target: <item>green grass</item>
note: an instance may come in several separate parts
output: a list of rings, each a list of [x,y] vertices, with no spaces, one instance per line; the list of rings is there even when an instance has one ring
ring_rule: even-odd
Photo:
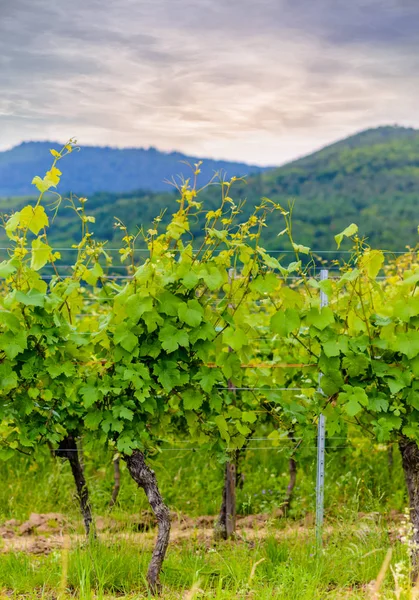
[[[206,545],[191,541],[184,544],[173,544],[169,550],[162,577],[165,598],[179,598],[194,587],[200,590],[195,597],[216,598],[271,598],[293,600],[306,600],[343,597],[368,598],[368,584],[376,578],[389,545],[388,535],[384,528],[365,518],[357,527],[335,527],[329,535],[323,551],[316,553],[313,535],[302,536],[297,533],[281,537],[281,531],[272,529],[265,539],[251,543],[243,541]],[[147,596],[144,579],[149,553],[140,550],[134,539],[129,537],[111,542],[97,542],[75,548],[69,553],[67,593],[82,599],[118,596],[142,598]],[[14,598],[53,598],[60,585],[62,565],[61,552],[57,551],[41,558],[23,554],[6,554],[0,556],[0,585]],[[406,552],[398,542],[394,549],[393,563],[406,560]],[[385,583],[389,591],[393,588],[391,577],[389,573]]]
[[[407,501],[404,480],[398,452],[394,451],[394,468],[389,470],[387,448],[360,440],[355,447],[331,449],[327,452],[325,494],[326,511],[329,517],[350,519],[360,511],[386,514],[391,510],[403,511]],[[18,455],[10,462],[0,463],[0,520],[14,518],[25,520],[31,512],[63,512],[73,518],[78,517],[78,507],[74,497],[74,488],[69,463],[52,457],[43,449],[32,458]],[[217,514],[220,505],[223,482],[223,467],[205,452],[180,451],[162,453],[153,463],[162,493],[171,510],[193,516]],[[288,459],[285,452],[273,448],[268,450],[248,450],[241,466],[245,484],[237,492],[238,514],[269,513],[279,506],[284,499],[288,480]],[[111,455],[99,447],[85,454],[87,479],[95,514],[107,514],[113,482],[113,468]],[[293,504],[289,517],[302,518],[315,509],[315,448],[302,448],[298,456],[298,472]],[[121,491],[113,515],[123,518],[126,513],[135,514],[148,507],[143,492],[136,487],[122,462]],[[267,441],[252,442],[252,447],[266,447]]]
[[[242,465],[244,485],[237,495],[239,514],[265,513],[272,516],[252,537],[216,544],[191,526],[186,540],[174,534],[162,575],[164,598],[270,599],[305,600],[329,598],[370,598],[369,583],[376,578],[388,548],[393,545],[392,567],[399,563],[407,565],[407,549],[396,540],[395,523],[387,518],[391,511],[401,512],[407,504],[404,483],[398,453],[394,453],[394,467],[389,470],[387,448],[366,446],[361,439],[356,447],[328,450],[326,469],[326,527],[323,552],[315,551],[313,519],[315,495],[315,449],[304,448],[299,456],[298,478],[292,508],[287,519],[274,519],[274,512],[282,502],[288,480],[286,454],[273,450],[249,450]],[[67,516],[72,543],[68,563],[67,598],[147,598],[144,577],[147,569],[153,533],[138,534],[141,511],[148,508],[143,492],[136,487],[122,464],[122,484],[119,499],[112,512],[107,509],[113,482],[111,456],[97,448],[85,455],[87,478],[95,514],[110,517],[119,524],[115,531],[101,533],[98,542],[82,546],[74,533],[83,533],[69,465],[43,451],[32,458],[17,456],[11,461],[0,465],[0,523],[11,518],[26,520],[31,513],[60,512]],[[222,468],[205,453],[162,452],[154,465],[164,498],[173,511],[192,516],[217,514],[221,500]],[[0,598],[57,598],[64,561],[61,550],[55,550],[44,557],[21,553],[0,553]],[[395,583],[388,570],[383,598],[394,598]],[[410,598],[402,593],[399,599]]]

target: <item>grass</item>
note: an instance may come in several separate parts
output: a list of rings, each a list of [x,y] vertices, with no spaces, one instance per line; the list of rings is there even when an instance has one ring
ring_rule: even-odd
[[[326,463],[325,506],[328,515],[349,519],[359,511],[387,514],[391,510],[403,511],[407,501],[404,480],[398,453],[394,453],[394,467],[389,469],[386,447],[360,440],[358,446],[328,450]],[[68,462],[51,457],[45,450],[40,450],[34,457],[16,456],[12,462],[0,463],[0,521],[12,518],[25,520],[31,512],[62,512],[74,518],[78,515],[78,507],[74,497],[74,486]],[[179,450],[175,452],[163,452],[153,464],[163,496],[172,510],[193,516],[217,514],[220,505],[223,482],[223,468],[206,453]],[[237,492],[237,508],[239,514],[269,513],[279,506],[284,499],[288,480],[288,458],[281,449],[248,450],[241,467],[245,483]],[[113,484],[113,468],[111,455],[98,448],[87,453],[85,457],[87,479],[94,511],[98,514],[106,514]],[[298,455],[298,471],[293,506],[288,516],[301,519],[315,508],[315,448],[303,448]],[[122,483],[119,499],[114,511],[115,516],[123,518],[127,512],[134,514],[148,507],[143,492],[136,487],[122,462]],[[268,443],[261,440],[260,445],[265,447]]]
[[[283,536],[280,530],[272,529],[267,536],[253,543],[242,541],[205,544],[192,540],[185,543],[173,544],[169,550],[162,577],[164,589],[163,598],[187,598],[187,592],[196,589],[195,598],[245,598],[297,600],[309,600],[327,598],[370,598],[368,584],[376,578],[389,545],[388,535],[384,527],[370,519],[364,519],[355,526],[335,526],[327,533],[327,542],[322,551],[316,553],[313,535],[290,530]],[[75,547],[69,552],[66,596],[83,599],[120,597],[147,598],[144,576],[150,555],[148,551],[141,550],[133,537],[128,536],[115,540],[98,541]],[[0,581],[5,593],[11,598],[55,598],[56,591],[60,586],[63,564],[61,551],[39,557],[26,554],[4,554],[0,556]],[[406,550],[398,541],[394,547],[393,563],[406,561]],[[387,590],[392,591],[391,577],[388,573],[386,584]]]
[[[399,526],[387,516],[402,511],[407,502],[399,458],[395,453],[393,467],[389,469],[386,447],[364,447],[361,442],[357,447],[329,450],[326,468],[326,526],[322,551],[316,551],[313,522],[315,491],[315,450],[307,449],[300,454],[297,485],[292,508],[287,519],[274,518],[275,511],[283,500],[288,479],[286,454],[274,450],[248,451],[243,464],[244,486],[238,492],[238,514],[264,513],[272,517],[256,531],[240,530],[239,540],[214,544],[210,533],[205,535],[189,521],[187,534],[177,535],[175,526],[162,578],[164,589],[163,598],[191,600],[195,598],[312,600],[316,599],[371,598],[371,582],[376,578],[389,547],[393,548],[391,566],[398,579],[399,593],[390,568],[386,574],[381,598],[409,599],[407,580],[402,578],[408,567],[408,552],[393,533]],[[26,520],[31,513],[61,512],[68,518],[71,547],[69,551],[58,549],[41,556],[20,552],[0,552],[0,598],[48,599],[79,598],[83,600],[121,598],[139,599],[148,597],[144,577],[147,569],[154,532],[138,533],[139,513],[147,507],[143,492],[135,487],[122,464],[122,486],[118,501],[112,512],[107,509],[113,483],[111,456],[96,448],[85,456],[87,477],[95,514],[111,518],[118,526],[112,530],[104,530],[97,541],[86,544],[80,542],[82,529],[69,464],[53,458],[46,452],[40,452],[31,459],[21,455],[0,466],[0,523],[10,519]],[[192,516],[217,514],[221,497],[222,467],[203,453],[185,453],[180,451],[163,453],[154,466],[166,501],[174,512]],[[48,533],[43,535],[48,544]]]

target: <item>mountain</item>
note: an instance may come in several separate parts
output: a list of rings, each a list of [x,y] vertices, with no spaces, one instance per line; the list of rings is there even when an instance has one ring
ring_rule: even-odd
[[[237,183],[231,195],[236,199],[247,199],[244,210],[248,215],[261,197],[265,196],[286,206],[293,201],[293,230],[295,241],[319,250],[335,250],[334,235],[353,222],[359,225],[360,232],[373,246],[395,251],[403,251],[407,245],[415,246],[418,242],[419,206],[419,130],[392,126],[367,130],[340,141],[282,167],[254,173],[247,178],[247,184]],[[113,227],[113,217],[117,216],[134,230],[135,225],[148,226],[156,215],[167,207],[167,216],[176,211],[176,192],[127,192],[125,187],[120,193],[105,192],[89,195],[88,212],[96,216],[95,232],[100,238],[110,240],[110,247],[118,245],[114,239],[118,234]],[[62,207],[52,232],[57,243],[66,246],[79,236],[77,217]],[[276,236],[284,227],[280,214],[273,214],[265,234],[264,243],[266,247],[274,250],[288,248],[286,238]],[[209,209],[218,203],[220,195],[220,185],[208,186],[200,197]],[[22,205],[23,199],[0,200],[0,213]],[[48,159],[47,146],[37,146],[38,159]],[[68,175],[73,157],[68,157],[63,169]],[[206,183],[209,177],[206,170],[200,177],[200,183]],[[113,170],[107,174],[107,180],[120,176]],[[199,237],[200,223],[191,234]],[[237,173],[229,167],[229,175],[241,174],[240,169]],[[34,173],[43,173],[39,168]],[[70,178],[65,186],[70,187]]]
[[[399,127],[381,127],[365,131],[338,142],[281,168],[265,173],[261,178],[260,193],[283,203],[291,198],[295,198],[294,221],[294,230],[299,242],[321,249],[334,249],[334,235],[352,222],[356,222],[371,245],[402,252],[406,245],[416,245],[419,241],[418,235],[419,213],[419,130]]]
[[[121,149],[106,147],[85,146],[66,160],[61,186],[61,190],[70,190],[74,193],[87,196],[99,192],[130,192],[136,190],[162,191],[170,189],[167,180],[182,175],[186,178],[191,176],[193,170],[183,163],[193,165],[198,162],[199,158],[187,156],[178,152],[166,153],[155,149],[131,148]],[[49,167],[51,160],[49,149],[59,150],[62,146],[53,142],[25,142],[9,150],[0,152],[0,197],[11,196],[21,196],[33,194],[34,189],[31,183],[34,176],[44,174]],[[216,171],[225,171],[229,175],[244,175],[260,171],[260,167],[240,163],[207,159],[201,168],[204,179],[210,179]]]

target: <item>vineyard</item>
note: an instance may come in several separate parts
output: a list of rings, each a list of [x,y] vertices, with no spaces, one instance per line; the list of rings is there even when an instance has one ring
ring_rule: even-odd
[[[33,178],[39,200],[4,218],[3,227],[9,241],[0,270],[2,290],[0,316],[1,385],[0,418],[1,524],[0,586],[5,598],[145,598],[160,594],[167,598],[419,598],[419,350],[419,261],[415,248],[396,253],[371,248],[354,223],[335,236],[338,261],[299,243],[292,216],[293,208],[262,198],[250,218],[242,218],[243,201],[234,201],[236,179],[213,181],[200,188],[200,164],[193,166],[190,179],[179,184],[177,210],[168,221],[161,212],[147,231],[115,219],[121,247],[96,238],[87,198],[71,196],[64,200],[56,191],[63,168],[76,148],[72,142],[52,154],[52,166],[45,176]],[[64,210],[79,216],[80,238],[72,247],[54,248],[48,237]],[[263,233],[274,213],[282,215],[283,231],[276,232],[279,248],[285,244],[292,250],[269,252],[263,248]],[[208,210],[199,195],[207,185],[219,186],[219,205]]]

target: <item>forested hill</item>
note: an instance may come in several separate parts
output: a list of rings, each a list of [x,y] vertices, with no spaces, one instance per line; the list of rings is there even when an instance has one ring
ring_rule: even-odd
[[[383,127],[365,131],[329,146],[320,151],[280,168],[254,178],[255,183],[252,187],[252,197],[256,192],[286,203],[291,198],[295,198],[294,230],[300,241],[316,248],[326,249],[334,246],[333,236],[353,221],[359,224],[361,232],[369,238],[371,244],[394,250],[403,250],[407,244],[414,245],[418,244],[419,206],[419,130],[397,127]]]
[[[136,190],[160,191],[171,189],[167,182],[175,176],[190,177],[192,172],[185,162],[193,165],[199,158],[187,156],[178,152],[166,153],[155,149],[131,148],[121,149],[106,147],[84,146],[80,152],[75,152],[63,171],[61,189],[70,190],[76,194],[89,195],[98,192],[109,192],[124,193]],[[58,150],[62,147],[54,142],[26,142],[9,150],[0,152],[0,197],[27,195],[33,193],[32,177],[45,172],[49,165],[51,157],[49,153],[50,148]],[[224,170],[229,176],[238,175],[245,175],[259,171],[260,167],[249,165],[243,163],[213,160],[207,159],[202,166],[202,176],[208,180],[217,171]]]
[[[391,250],[403,250],[406,245],[415,245],[419,240],[417,227],[419,223],[419,130],[394,127],[382,127],[357,134],[283,167],[251,175],[246,185],[238,185],[233,196],[247,198],[245,209],[248,213],[263,195],[285,205],[294,199],[294,234],[297,241],[318,250],[335,249],[334,235],[352,222],[358,223],[361,233],[369,238],[372,245]],[[170,215],[176,208],[176,196],[174,192],[160,193],[137,192],[133,193],[104,193],[89,196],[89,209],[96,217],[95,233],[100,237],[112,240],[116,233],[113,227],[113,217],[117,216],[131,226],[149,223],[166,206]],[[74,240],[78,233],[77,221],[63,208],[54,226],[56,240],[63,244]],[[284,228],[280,215],[274,215],[265,234],[265,245],[272,249],[284,248],[285,239],[276,236]],[[207,206],[212,207],[221,193],[219,186],[211,186],[205,193]],[[0,204],[0,212],[22,204],[21,200],[3,200]],[[70,172],[73,157],[68,157],[63,165],[63,170]],[[44,146],[37,149],[44,160],[48,150]],[[201,183],[207,182],[208,176],[204,173],[201,177]],[[173,175],[178,172],[174,166]]]

